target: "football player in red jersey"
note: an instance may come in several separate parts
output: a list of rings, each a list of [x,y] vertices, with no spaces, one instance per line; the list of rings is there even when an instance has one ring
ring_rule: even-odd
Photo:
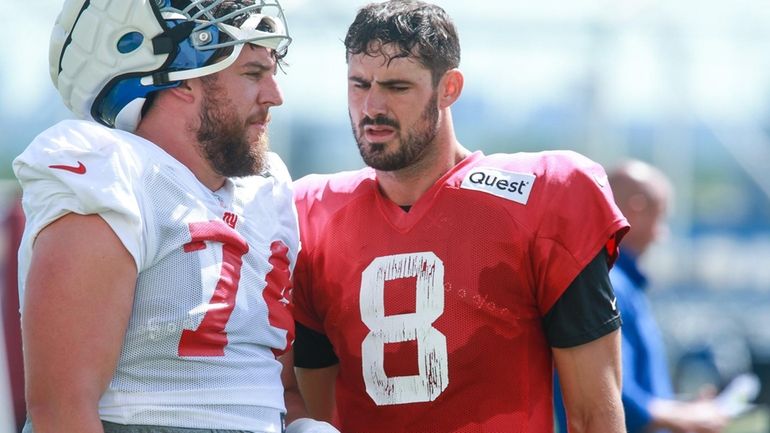
[[[552,432],[552,370],[554,363],[562,376],[572,432],[623,432],[623,415],[620,400],[619,319],[607,273],[628,224],[614,204],[603,167],[578,154],[566,151],[486,155],[466,150],[454,135],[450,106],[459,98],[463,87],[458,37],[452,21],[440,7],[417,1],[396,0],[367,5],[359,11],[346,36],[349,115],[361,156],[369,167],[355,172],[307,176],[295,184],[295,200],[299,213],[302,248],[295,273],[294,299],[297,328],[294,352],[297,380],[311,417],[335,422],[343,433]]]

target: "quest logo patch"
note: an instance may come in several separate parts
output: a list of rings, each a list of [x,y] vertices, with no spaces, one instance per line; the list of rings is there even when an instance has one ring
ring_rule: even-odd
[[[503,198],[522,204],[526,204],[536,178],[533,174],[525,173],[511,172],[493,168],[485,167],[479,167],[471,170],[462,181],[461,188],[469,189],[488,193]]]

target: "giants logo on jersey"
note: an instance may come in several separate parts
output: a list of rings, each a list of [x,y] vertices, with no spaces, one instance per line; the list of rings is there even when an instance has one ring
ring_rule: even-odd
[[[534,174],[513,172],[487,167],[479,167],[472,170],[464,177],[461,188],[469,189],[484,192],[523,204],[527,203],[533,185],[536,178]]]
[[[223,221],[229,226],[234,229],[236,225],[238,217],[236,214],[229,212],[225,212],[223,216]]]

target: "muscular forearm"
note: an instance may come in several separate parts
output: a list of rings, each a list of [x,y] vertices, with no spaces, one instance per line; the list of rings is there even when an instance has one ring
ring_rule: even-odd
[[[559,374],[570,433],[591,433],[595,432],[612,433],[625,432],[625,422],[621,396],[620,347],[619,330],[591,342],[570,349],[554,349],[554,360]]]

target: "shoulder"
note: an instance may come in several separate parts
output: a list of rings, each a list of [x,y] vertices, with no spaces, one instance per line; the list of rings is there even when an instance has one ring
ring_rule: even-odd
[[[492,154],[477,161],[476,166],[487,165],[498,168],[530,173],[541,179],[544,179],[552,183],[561,183],[575,177],[590,176],[588,177],[600,176],[601,180],[606,180],[606,175],[602,166],[589,158],[577,152],[566,150],[557,150],[555,151],[531,152],[523,152],[511,154]]]
[[[607,184],[605,172],[600,165],[580,154],[572,151],[548,151],[535,153],[525,152],[509,154],[501,153],[489,155],[474,154],[474,159],[465,167],[456,173],[449,182],[464,189],[485,192],[508,200],[503,202],[516,202],[534,208],[549,207],[554,199],[560,195],[570,193],[585,194],[601,189]]]
[[[32,142],[30,146],[45,146],[49,148],[86,150],[96,152],[107,150],[111,151],[120,146],[139,138],[134,134],[121,130],[109,128],[91,121],[81,120],[64,120],[50,127],[38,135]]]
[[[85,175],[92,180],[96,180],[97,174],[101,177],[110,177],[110,172],[119,172],[124,175],[134,172],[142,166],[145,159],[140,155],[147,155],[146,148],[150,148],[149,143],[135,135],[124,131],[107,128],[94,122],[79,120],[65,120],[49,128],[38,135],[14,162],[14,168],[22,179],[31,170],[24,170],[25,167],[40,174],[41,169],[51,173],[50,167],[64,167],[64,172],[69,167],[75,167]]]
[[[301,235],[303,239],[303,247],[308,251],[312,250],[314,245],[324,234],[329,221],[347,209],[351,209],[350,205],[361,200],[375,200],[376,184],[374,171],[368,168],[360,170],[321,175],[315,174],[306,176],[296,181],[295,186],[295,203],[298,214]]]
[[[522,159],[510,165],[517,167],[523,167],[534,175],[534,193],[544,201],[548,208],[564,208],[556,204],[570,201],[588,199],[592,197],[605,201],[612,201],[607,194],[610,190],[606,172],[601,165],[581,154],[573,151],[561,150],[519,154],[512,155],[510,159]]]
[[[37,136],[23,153],[14,160],[13,166],[15,174],[23,189],[23,202],[28,229],[29,239],[34,239],[37,233],[53,221],[67,213],[90,214],[100,214],[118,235],[137,261],[137,268],[141,269],[141,251],[143,219],[141,200],[144,196],[141,192],[144,185],[141,178],[145,166],[150,164],[154,145],[131,133],[110,129],[89,121],[71,120],[55,125]]]
[[[350,201],[361,195],[374,190],[376,184],[374,171],[368,167],[354,171],[347,171],[331,174],[310,174],[299,179],[294,183],[295,199],[298,204],[303,203],[308,206],[324,204],[325,205],[342,204]]]

